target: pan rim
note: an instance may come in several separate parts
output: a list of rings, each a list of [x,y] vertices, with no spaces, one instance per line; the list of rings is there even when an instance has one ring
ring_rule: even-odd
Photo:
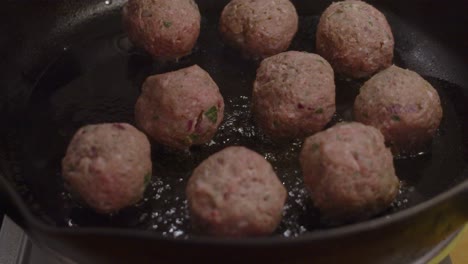
[[[11,198],[13,203],[17,207],[19,215],[24,218],[23,224],[23,228],[29,231],[29,229],[42,232],[46,234],[65,236],[109,236],[164,241],[168,243],[174,243],[184,245],[190,245],[197,244],[223,246],[254,246],[261,247],[281,245],[296,245],[310,242],[338,238],[336,237],[348,236],[383,228],[390,225],[407,220],[418,214],[422,213],[439,204],[449,200],[453,197],[468,191],[468,179],[466,179],[455,186],[439,194],[434,197],[412,207],[400,211],[393,214],[351,224],[323,230],[316,230],[307,232],[296,237],[271,236],[240,238],[220,238],[194,235],[187,238],[165,236],[161,234],[148,230],[130,229],[111,227],[63,227],[50,225],[39,220],[30,210],[26,205],[22,197],[14,190],[9,182],[0,173],[0,184],[6,186],[5,190],[7,195]],[[468,173],[466,169],[463,174]]]

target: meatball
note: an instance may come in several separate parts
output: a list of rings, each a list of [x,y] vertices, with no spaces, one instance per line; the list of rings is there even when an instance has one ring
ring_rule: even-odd
[[[354,106],[354,114],[357,121],[376,127],[383,133],[388,144],[392,147],[392,151],[396,154],[404,152],[410,152],[419,151],[432,138],[440,124],[443,113],[439,96],[436,90],[418,74],[412,71],[403,69],[396,66],[391,67],[377,74],[367,81],[360,90],[360,94],[356,98]]]
[[[394,170],[392,154],[385,146],[383,135],[375,128],[358,123],[342,123],[308,138],[305,142],[300,155],[300,160],[305,184],[310,192],[314,204],[320,211],[324,219],[337,223],[353,221],[364,219],[382,211],[388,207],[397,195],[399,187],[399,181]]]
[[[391,29],[384,15],[379,11],[370,5],[362,1],[357,1],[351,0],[349,1],[337,2],[328,7],[322,15],[319,22],[316,35],[316,41],[317,53],[321,55],[330,62],[336,72],[342,74],[355,78],[361,78],[368,77],[381,70],[390,66],[393,60],[394,40]]]
[[[192,0],[129,0],[123,10],[123,23],[130,40],[136,45],[144,49],[154,57],[165,60],[173,60],[190,54],[198,38],[200,31],[201,16],[197,4]]]
[[[253,111],[259,126],[269,135],[276,138],[291,138],[308,136],[322,130],[331,119],[335,111],[335,87],[333,70],[329,63],[319,55],[295,51],[288,51],[263,60],[258,70],[253,90]]]
[[[172,72],[148,77],[143,85],[142,92],[136,103],[135,110],[135,115],[136,121],[139,127],[148,134],[151,139],[161,144],[177,149],[186,149],[193,145],[203,144],[211,140],[223,118],[224,112],[224,101],[219,91],[218,87],[207,72],[196,65]]]
[[[79,129],[73,137],[67,149],[66,154],[62,161],[62,176],[71,192],[99,213],[112,213],[138,202],[142,197],[145,189],[152,177],[152,164],[150,154],[150,144],[146,136],[131,125],[124,123],[113,123],[109,124],[88,125]]]
[[[289,46],[298,29],[298,17],[294,5],[288,0],[259,0],[255,1],[249,0],[232,0],[223,10],[220,21],[220,31],[226,42],[235,48],[240,49],[246,57],[261,58],[267,57],[285,51]]]
[[[215,236],[239,237],[264,235],[272,233],[280,223],[282,216],[282,212],[286,198],[286,190],[275,174],[271,165],[260,155],[244,147],[229,147],[211,156],[200,164],[194,171],[188,182],[186,191],[192,224],[198,231]]]

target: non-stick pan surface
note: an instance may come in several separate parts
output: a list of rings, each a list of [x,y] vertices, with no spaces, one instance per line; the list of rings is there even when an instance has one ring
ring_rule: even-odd
[[[417,155],[397,158],[395,162],[398,175],[402,181],[401,193],[389,209],[371,220],[338,228],[321,221],[303,186],[297,157],[302,141],[274,142],[257,129],[250,114],[250,102],[251,88],[259,62],[242,59],[237,52],[224,45],[218,34],[217,27],[220,10],[227,1],[199,1],[203,17],[201,35],[193,54],[175,63],[154,62],[148,55],[132,46],[121,27],[120,8],[124,1],[94,1],[86,4],[63,0],[63,3],[45,4],[41,7],[31,4],[15,10],[24,20],[17,34],[22,37],[22,47],[13,47],[14,43],[6,41],[14,51],[6,58],[17,64],[4,71],[12,73],[11,80],[2,91],[8,101],[2,101],[7,126],[2,132],[3,173],[15,187],[39,221],[50,226],[71,227],[78,231],[91,230],[86,228],[106,228],[110,234],[118,234],[120,230],[140,230],[155,239],[183,245],[189,241],[205,241],[191,231],[184,192],[186,182],[194,167],[211,154],[227,146],[242,145],[261,153],[273,166],[289,192],[283,220],[273,237],[236,241],[237,245],[254,246],[257,242],[263,248],[272,243],[305,241],[308,236],[324,237],[355,232],[367,226],[371,228],[398,220],[416,208],[426,206],[439,195],[452,196],[446,192],[457,185],[458,192],[466,192],[467,181],[468,103],[467,59],[459,56],[457,44],[451,41],[443,42],[431,30],[414,24],[415,19],[408,10],[401,10],[405,5],[380,1],[375,3],[386,14],[395,35],[395,65],[420,72],[438,91],[442,100],[444,116],[440,129],[431,145]],[[148,75],[176,70],[196,63],[209,72],[220,88],[226,103],[225,119],[212,143],[186,151],[177,153],[155,144],[152,149],[154,176],[142,203],[114,215],[99,215],[72,200],[64,186],[60,174],[60,161],[73,134],[81,125],[106,122],[134,122],[133,111],[143,81]],[[290,49],[315,52],[315,30],[320,14],[329,2],[321,1],[313,4],[295,1],[301,15],[299,32]],[[337,75],[337,113],[330,126],[338,122],[352,120],[351,107],[363,81],[352,81]],[[442,213],[433,222],[435,227],[446,221],[451,224],[430,240],[423,247],[441,238],[463,222],[452,212],[445,217]],[[32,18],[26,15],[34,11],[44,14],[44,20],[34,26]],[[422,253],[415,252],[402,258],[411,259]],[[17,70],[21,70],[18,79],[13,78]],[[298,237],[295,241],[283,237]],[[26,218],[25,227],[31,225]]]

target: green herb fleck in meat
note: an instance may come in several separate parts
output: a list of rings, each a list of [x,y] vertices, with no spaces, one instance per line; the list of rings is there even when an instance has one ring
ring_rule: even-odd
[[[196,134],[192,134],[190,135],[185,137],[183,141],[182,140],[182,144],[189,146],[191,145],[200,138],[200,135]]]
[[[145,175],[144,180],[144,186],[147,186],[150,182],[152,177],[152,173],[150,172],[149,172]]]
[[[344,10],[338,9],[337,10],[328,16],[327,19],[328,19],[336,14],[340,14],[344,12],[342,11]]]
[[[204,115],[213,123],[215,124],[216,123],[218,119],[217,114],[218,114],[218,110],[216,106],[211,107],[208,111],[206,111]]]
[[[163,23],[164,27],[169,28],[170,26],[171,28],[172,22],[167,21],[163,21]]]
[[[318,143],[313,143],[311,148],[314,153],[316,151],[319,150],[320,146]]]
[[[191,140],[190,136],[185,137],[184,139],[180,141],[183,145],[190,146],[192,145],[192,138]]]
[[[278,121],[274,120],[276,121],[273,121],[272,126],[273,124],[273,128],[275,128],[275,129],[279,127],[279,125],[280,125]]]
[[[348,8],[352,8],[353,6],[353,5],[349,3],[341,2],[340,5],[342,7]],[[343,10],[339,10],[342,12],[343,12]]]
[[[399,116],[395,115],[394,114],[391,118],[393,119],[391,120],[397,121],[401,121],[401,118]]]
[[[369,25],[372,26],[373,26],[373,25],[372,21],[368,21]]]
[[[153,121],[154,120],[159,120],[159,115],[155,114],[152,116]]]
[[[189,137],[192,142],[196,141],[201,137],[199,135],[195,134],[191,134]]]
[[[67,169],[68,169],[68,172],[74,172],[76,170],[75,166],[71,165],[69,165]]]
[[[324,64],[324,63],[321,59],[317,59],[316,61],[322,64]]]
[[[323,114],[324,112],[323,108],[319,108],[315,110],[315,114]]]
[[[363,115],[364,118],[368,119],[369,118],[369,114],[366,112],[364,112]]]

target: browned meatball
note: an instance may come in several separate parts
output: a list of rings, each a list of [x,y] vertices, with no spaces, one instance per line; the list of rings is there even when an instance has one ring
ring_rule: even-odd
[[[342,123],[308,138],[305,142],[300,156],[300,160],[305,183],[309,190],[314,204],[320,211],[324,218],[337,223],[365,219],[383,210],[389,206],[396,196],[399,188],[399,181],[395,174],[391,151],[385,147],[383,135],[375,128],[358,123]]]
[[[409,152],[417,151],[432,138],[440,124],[443,114],[440,99],[436,90],[418,74],[412,71],[403,69],[396,66],[391,67],[377,74],[364,84],[354,104],[354,114],[357,121],[376,127],[383,133],[387,142],[391,146],[394,153]]]
[[[224,101],[219,91],[218,87],[207,72],[196,65],[169,73],[151,76],[147,78],[143,85],[142,93],[138,99],[135,108],[135,115],[136,121],[139,127],[148,134],[150,138],[159,143],[178,149],[186,149],[193,145],[203,144],[211,140],[223,118],[224,112]]]
[[[121,123],[88,125],[77,131],[67,149],[66,154],[62,161],[62,175],[72,192],[77,195],[92,208],[101,213],[111,213],[136,203],[141,199],[147,184],[151,180],[152,170],[152,164],[150,156],[150,144],[145,135],[129,124]]]
[[[263,60],[258,70],[253,91],[253,109],[258,125],[269,135],[276,138],[292,138],[309,136],[323,129],[330,120],[335,112],[335,87],[333,70],[328,62],[319,55],[295,51],[288,51]]]
[[[375,73],[390,66],[393,60],[394,40],[391,29],[384,15],[379,11],[370,5],[362,1],[347,0],[347,1],[334,3],[326,9],[322,15],[317,29],[316,38],[317,53],[321,55],[330,62],[336,72],[355,78],[369,77]]]
[[[170,60],[179,58],[190,54],[198,38],[200,31],[200,26],[201,16],[197,4],[192,0],[129,0],[123,10],[123,19],[124,27],[130,39],[134,44],[143,48],[155,58],[165,59]]]
[[[283,208],[286,198],[286,191],[273,170],[272,166],[260,155],[244,147],[228,147],[205,160],[195,169],[188,183],[186,191],[192,223],[198,230],[209,235],[235,237],[264,235],[272,233],[277,227],[281,221]]]
[[[294,5],[288,0],[232,0],[223,10],[220,21],[220,31],[226,42],[236,48],[240,49],[246,57],[259,58],[263,58],[285,51],[289,46],[298,28],[298,17]]]

